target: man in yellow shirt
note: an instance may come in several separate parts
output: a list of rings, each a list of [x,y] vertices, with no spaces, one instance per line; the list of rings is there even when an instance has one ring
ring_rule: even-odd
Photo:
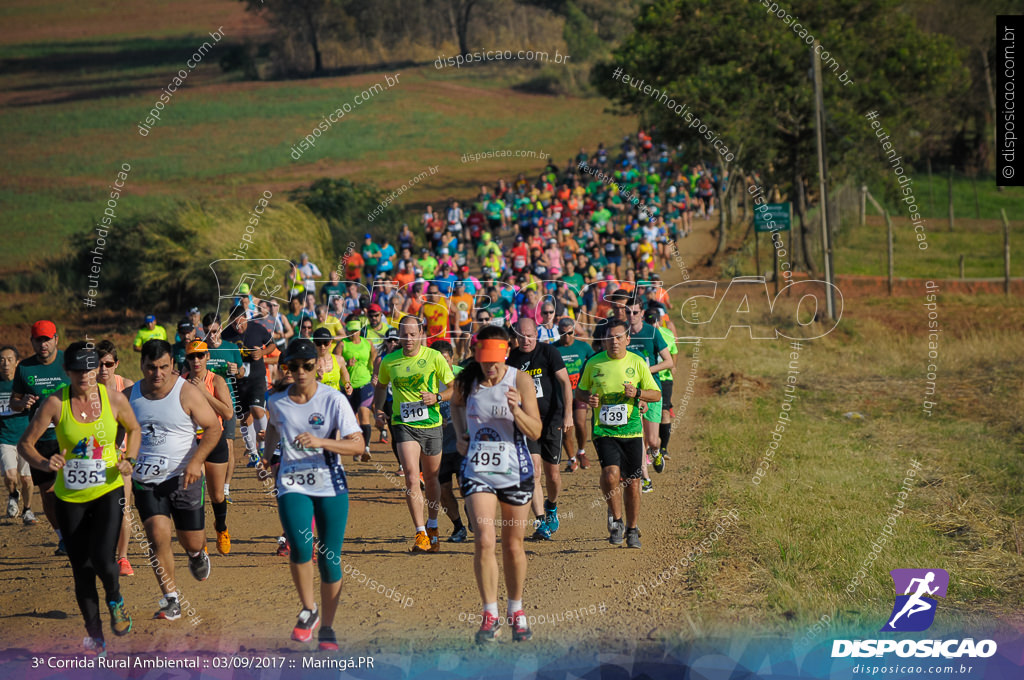
[[[148,314],[145,318],[145,325],[138,331],[133,343],[133,350],[136,352],[141,352],[142,345],[149,340],[154,339],[167,340],[167,335],[166,331],[163,327],[156,324],[156,317]]]
[[[378,427],[383,427],[389,421],[405,479],[407,504],[415,526],[416,536],[412,552],[438,552],[440,547],[437,519],[440,496],[439,473],[442,449],[442,419],[439,402],[451,400],[454,376],[450,365],[439,352],[424,346],[425,332],[422,318],[407,315],[399,324],[401,348],[385,356],[379,367],[373,405]],[[428,520],[423,520],[423,496],[419,486],[421,465],[428,504]],[[382,412],[389,384],[393,392],[392,413]]]

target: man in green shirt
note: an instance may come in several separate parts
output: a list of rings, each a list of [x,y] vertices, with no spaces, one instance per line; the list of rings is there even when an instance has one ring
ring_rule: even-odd
[[[438,552],[440,547],[437,519],[440,496],[439,472],[442,448],[442,420],[439,402],[451,400],[453,377],[451,367],[439,352],[424,346],[425,330],[421,317],[404,316],[399,324],[401,349],[388,354],[380,363],[373,404],[378,426],[383,426],[390,416],[391,429],[406,482],[406,499],[416,530],[413,552]],[[419,488],[421,464],[428,505],[428,521],[423,523],[423,496]],[[386,399],[388,384],[392,387],[393,399],[392,414],[386,414],[381,409]]]
[[[57,329],[54,323],[48,320],[39,320],[31,328],[31,340],[34,354],[20,362],[16,368],[11,389],[10,410],[16,413],[27,413],[29,421],[49,394],[59,390],[70,382],[63,368],[63,352],[57,349],[58,339]],[[66,555],[63,538],[58,527],[56,512],[56,499],[52,489],[56,479],[56,473],[31,468],[31,477],[39,489],[45,515],[58,536],[56,555]],[[36,444],[37,451],[47,459],[60,452],[54,427],[50,427],[41,436]],[[21,449],[19,440],[19,455]]]
[[[429,281],[433,278],[439,264],[437,260],[433,255],[428,248],[423,248],[421,252],[422,256],[417,262],[422,270],[423,278]]]
[[[637,355],[627,350],[629,335],[628,323],[621,319],[614,319],[609,322],[604,342],[605,350],[591,358],[584,367],[576,393],[576,400],[587,404],[594,409],[593,422],[594,443],[602,468],[601,486],[609,508],[609,541],[614,545],[621,545],[625,536],[627,547],[640,548],[640,535],[637,525],[639,515],[641,470],[644,453],[642,419],[639,406],[641,401],[649,403],[660,402],[661,394],[645,361]],[[625,525],[622,519],[622,494],[625,493]]]
[[[166,331],[163,327],[156,324],[156,317],[148,314],[145,318],[145,325],[138,331],[133,343],[133,350],[136,352],[141,352],[142,345],[150,339],[156,339],[167,340],[167,335]]]
[[[561,318],[558,323],[559,339],[554,345],[562,357],[569,377],[571,388],[576,389],[585,364],[595,353],[594,349],[587,343],[575,338],[576,322],[569,318]],[[563,439],[563,447],[568,458],[566,472],[573,472],[580,467],[586,469],[590,466],[585,453],[587,430],[586,420],[588,408],[587,404],[573,399],[573,418],[577,449],[574,456],[571,442],[568,436]]]
[[[368,280],[372,281],[376,275],[377,270],[382,254],[381,248],[373,242],[371,234],[367,233],[365,236],[365,241],[361,251],[362,256],[365,261],[365,274]]]
[[[28,424],[28,415],[16,413],[10,410],[10,399],[12,392],[14,375],[19,357],[17,350],[12,346],[0,347],[0,466],[9,495],[7,517],[13,519],[19,515],[19,500],[23,501],[24,512],[22,518],[25,525],[37,524],[31,508],[33,489],[30,467],[26,459],[19,456],[17,452],[17,444]]]

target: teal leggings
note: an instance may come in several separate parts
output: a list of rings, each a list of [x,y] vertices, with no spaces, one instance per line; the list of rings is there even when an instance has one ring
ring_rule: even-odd
[[[327,497],[313,497],[294,492],[278,496],[279,515],[285,535],[290,545],[290,561],[299,564],[308,562],[312,559],[314,547],[319,554],[318,565],[322,582],[332,584],[342,579],[341,552],[347,521],[349,502],[348,493]],[[315,514],[317,534],[315,541],[311,526]]]

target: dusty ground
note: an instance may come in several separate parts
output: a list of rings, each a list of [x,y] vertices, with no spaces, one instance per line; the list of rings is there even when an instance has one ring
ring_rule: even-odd
[[[643,549],[629,550],[608,544],[598,465],[563,476],[564,489],[560,499],[561,527],[552,542],[526,543],[529,563],[525,599],[527,614],[536,616],[534,645],[563,652],[632,647],[699,633],[692,619],[679,617],[680,606],[697,608],[700,594],[683,575],[668,580],[651,599],[636,595],[642,577],[664,570],[698,541],[683,538],[682,524],[687,524],[686,536],[705,536],[714,525],[694,527],[706,464],[692,454],[684,432],[710,390],[702,384],[700,395],[676,428],[665,473],[654,476],[655,492],[642,496],[641,523]],[[464,620],[479,613],[480,605],[472,570],[472,544],[444,544],[439,555],[410,556],[412,531],[397,466],[388,446],[373,444],[375,462],[347,464],[352,500],[342,562],[385,586],[383,595],[347,574],[336,628],[346,650],[388,651],[400,648],[471,650],[476,624]],[[228,519],[233,545],[230,556],[216,554],[211,513],[207,521],[213,570],[208,582],[195,583],[179,550],[177,561],[180,593],[192,603],[202,621],[194,628],[185,617],[175,623],[150,620],[160,594],[151,570],[142,563],[140,546],[133,542],[129,553],[137,575],[120,579],[123,593],[136,625],[127,638],[107,640],[111,651],[184,650],[232,651],[241,649],[306,651],[288,638],[299,607],[285,559],[274,555],[279,527],[276,506],[252,470],[240,467],[233,482]],[[84,633],[66,560],[52,555],[56,539],[44,520],[31,529],[6,519],[0,520],[0,591],[5,594],[0,616],[0,648],[77,652]],[[709,222],[697,221],[694,236],[681,242],[680,250],[687,263],[713,246]],[[667,284],[682,279],[679,269],[664,272]],[[450,533],[451,523],[441,518],[442,538]],[[554,624],[540,621],[541,615],[563,620]],[[390,588],[400,594],[401,603],[388,597]],[[702,614],[716,619],[704,603]],[[720,621],[729,616],[722,606]]]

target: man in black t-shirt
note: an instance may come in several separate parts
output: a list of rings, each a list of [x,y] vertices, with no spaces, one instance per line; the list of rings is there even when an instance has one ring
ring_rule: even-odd
[[[258,442],[262,441],[267,424],[267,414],[265,410],[265,394],[267,390],[265,356],[273,347],[273,336],[267,329],[255,323],[248,323],[245,307],[237,306],[230,311],[228,326],[222,331],[222,340],[238,345],[243,361],[243,376],[237,382],[236,395],[240,411],[239,420],[242,425],[242,433],[250,459],[260,455]],[[256,427],[248,427],[251,422]]]
[[[534,459],[535,475],[535,491],[533,497],[533,510],[540,521],[533,536],[534,539],[549,539],[559,526],[557,500],[561,488],[560,467],[563,434],[573,427],[572,412],[572,389],[570,380],[560,353],[551,344],[539,343],[536,322],[527,318],[521,318],[516,325],[515,335],[519,346],[510,352],[506,364],[531,375],[535,384],[539,409],[543,420],[543,435],[539,441],[526,440]],[[549,499],[542,502],[544,488],[541,483],[540,471],[542,466]]]

